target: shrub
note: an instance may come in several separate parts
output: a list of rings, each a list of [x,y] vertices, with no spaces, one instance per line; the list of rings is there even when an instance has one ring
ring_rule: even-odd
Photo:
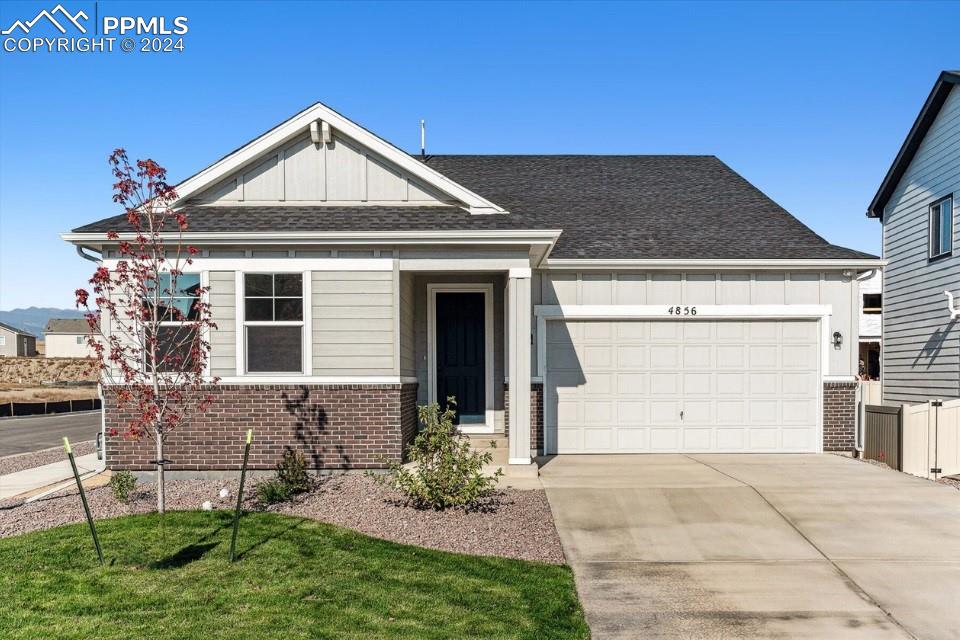
[[[482,474],[482,466],[492,463],[492,454],[488,452],[481,453],[471,449],[469,438],[460,433],[454,424],[455,410],[455,399],[447,398],[448,406],[442,413],[436,403],[418,407],[418,416],[423,428],[407,451],[412,468],[406,467],[397,462],[391,462],[388,475],[377,478],[384,483],[390,483],[403,492],[415,507],[441,510],[451,507],[475,508],[482,501],[493,494],[503,471],[498,469],[492,476]]]
[[[306,467],[305,457],[300,452],[289,449],[284,454],[282,459],[277,465],[276,477],[258,484],[256,490],[259,501],[266,504],[271,504],[288,501],[298,494],[308,491],[312,487],[312,482]]]
[[[287,501],[291,499],[292,494],[288,486],[284,484],[274,477],[257,485],[256,490],[258,500],[264,504],[273,504]]]
[[[127,503],[133,490],[136,486],[137,482],[136,476],[129,471],[124,470],[112,474],[109,483],[112,492],[115,499],[120,502]]]

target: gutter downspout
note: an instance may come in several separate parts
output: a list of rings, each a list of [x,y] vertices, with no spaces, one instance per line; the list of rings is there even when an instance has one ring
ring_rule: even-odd
[[[92,262],[99,263],[102,259],[102,253],[99,258],[87,253],[84,251],[85,247],[77,244],[76,249],[77,254],[81,257]]]

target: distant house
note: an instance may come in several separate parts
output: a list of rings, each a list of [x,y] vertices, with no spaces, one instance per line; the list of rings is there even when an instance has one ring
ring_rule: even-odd
[[[31,334],[4,323],[0,323],[0,357],[31,357],[37,355],[36,344],[36,337]]]
[[[949,310],[947,292],[955,296],[960,294],[960,234],[954,221],[960,196],[960,70],[941,73],[868,209],[867,215],[882,222],[884,269],[882,293],[883,311],[882,396],[885,403],[911,403],[960,397],[960,322]]]
[[[871,276],[860,280],[859,289],[860,296],[859,305],[859,321],[860,325],[859,338],[859,353],[860,372],[861,379],[865,376],[871,380],[879,380],[881,375],[882,307],[882,287],[883,279],[881,270],[875,270]]]
[[[87,339],[89,332],[87,320],[83,318],[62,318],[48,320],[44,330],[45,342],[45,358],[83,358],[94,357],[94,351],[88,346]]]

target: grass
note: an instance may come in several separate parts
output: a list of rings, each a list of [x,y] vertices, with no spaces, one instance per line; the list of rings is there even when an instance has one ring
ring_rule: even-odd
[[[246,514],[241,523],[237,563],[227,562],[232,514],[225,512],[170,512],[103,520],[97,525],[108,566],[99,568],[87,525],[73,525],[0,540],[0,637],[8,640],[46,637],[108,640],[169,637],[180,640],[210,638],[589,638],[570,568],[521,561],[460,555],[381,541],[338,527],[292,517],[262,513]]]

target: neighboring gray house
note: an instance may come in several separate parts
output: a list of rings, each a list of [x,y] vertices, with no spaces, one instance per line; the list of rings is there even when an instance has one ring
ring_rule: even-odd
[[[382,467],[386,458],[397,459],[416,431],[416,404],[457,396],[461,430],[478,434],[505,434],[511,465],[526,466],[538,454],[677,452],[810,452],[853,449],[858,338],[858,275],[881,266],[877,257],[829,244],[714,156],[412,156],[323,105],[316,103],[179,184],[177,208],[190,216],[184,240],[202,250],[180,282],[185,309],[197,284],[207,286],[215,323],[209,374],[221,377],[214,412],[169,436],[167,470],[235,469],[245,428],[253,426],[261,443],[250,462],[257,468],[272,468],[286,446],[302,449],[314,466],[336,469]],[[117,238],[131,237],[122,214],[74,229],[64,239],[98,255],[108,269],[118,264]],[[106,462],[114,468],[152,469],[149,444],[109,437]],[[122,431],[123,419],[106,394],[106,424]]]
[[[29,333],[25,332],[10,325],[0,323],[0,357],[32,357],[37,355],[36,342],[36,337]]]
[[[883,226],[883,257],[886,262],[883,279],[882,394],[885,403],[910,403],[960,397],[960,326],[949,310],[947,292],[960,296],[960,231],[955,221],[960,183],[960,71],[944,71],[937,80],[921,111],[868,209],[867,216],[880,219]]]
[[[89,325],[85,318],[51,318],[47,323],[44,329],[45,357],[50,358],[64,357],[69,358],[91,358],[96,356],[95,351],[88,346]]]

